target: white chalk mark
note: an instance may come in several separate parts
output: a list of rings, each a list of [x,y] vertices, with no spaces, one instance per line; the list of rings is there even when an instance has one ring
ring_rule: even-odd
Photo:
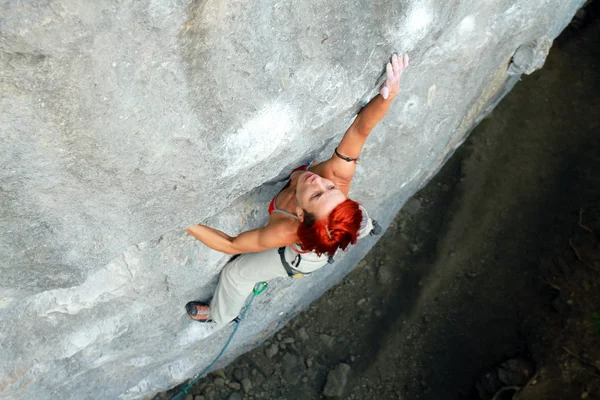
[[[472,32],[475,26],[475,18],[472,16],[466,16],[460,23],[458,27],[460,35],[464,35],[468,34]]]
[[[46,317],[52,313],[56,312],[74,315],[78,313],[83,309],[89,309],[100,303],[107,302],[117,297],[121,297],[129,290],[128,285],[134,278],[135,274],[139,268],[139,247],[135,245],[130,247],[122,254],[122,258],[113,260],[103,268],[92,274],[80,285],[69,288],[63,288],[42,292],[32,297],[29,306],[38,316]]]
[[[226,326],[222,324],[206,324],[197,323],[193,324],[188,324],[185,330],[184,330],[179,333],[177,342],[180,347],[184,347],[188,345],[193,343],[198,342],[213,334],[222,328]]]
[[[393,40],[401,45],[401,52],[409,52],[413,49],[417,42],[426,36],[428,29],[433,21],[433,16],[429,10],[422,4],[413,4],[407,11],[403,19],[401,19],[396,31],[392,32]]]
[[[91,345],[95,345],[102,346],[127,332],[128,328],[128,323],[122,320],[122,316],[115,316],[98,321],[82,327],[62,340],[60,348],[63,350],[58,358],[68,358],[80,351]],[[134,313],[142,310],[133,310],[132,313]]]
[[[275,103],[260,110],[257,115],[242,126],[239,130],[228,137],[225,146],[225,154],[227,155],[228,167],[223,175],[227,176],[248,168],[253,165],[269,157],[285,139],[294,126],[296,119],[296,115],[289,107]]]
[[[408,16],[406,23],[406,27],[410,33],[415,33],[419,32],[423,30],[430,24],[432,19],[431,16],[424,7],[418,7],[411,10]]]
[[[435,97],[436,93],[437,87],[434,83],[429,89],[428,91],[427,104],[429,106],[431,106]]]
[[[14,299],[10,297],[2,297],[4,298],[0,298],[0,309],[3,309],[8,307],[8,305],[10,305]]]

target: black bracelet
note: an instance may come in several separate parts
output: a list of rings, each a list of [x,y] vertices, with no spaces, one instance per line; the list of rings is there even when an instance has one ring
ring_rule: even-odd
[[[337,146],[334,153],[340,158],[347,162],[355,162],[357,165],[360,161],[360,157],[352,158],[342,155],[337,151]]]

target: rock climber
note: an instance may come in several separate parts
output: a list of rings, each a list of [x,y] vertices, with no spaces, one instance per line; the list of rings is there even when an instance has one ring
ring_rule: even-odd
[[[358,238],[368,235],[372,228],[372,224],[364,208],[347,197],[363,145],[374,127],[386,114],[393,100],[399,94],[401,77],[409,62],[408,54],[400,55],[394,54],[386,66],[386,78],[377,95],[362,109],[346,132],[331,158],[325,161],[300,167],[293,171],[286,186],[272,200],[269,207],[269,219],[266,226],[245,232],[233,237],[213,228],[203,225],[195,225],[185,231],[212,249],[230,254],[242,254],[225,265],[221,273],[215,294],[209,304],[196,301],[186,303],[186,311],[193,320],[205,322],[227,323],[235,319],[257,282],[288,276],[299,277],[309,274],[327,264],[338,249],[345,250],[351,244],[355,244]]]

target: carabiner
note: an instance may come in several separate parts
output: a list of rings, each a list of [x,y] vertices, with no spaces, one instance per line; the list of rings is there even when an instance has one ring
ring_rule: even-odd
[[[255,295],[259,295],[260,294],[266,290],[268,286],[268,283],[263,281],[264,282],[258,282],[255,286],[253,290],[253,292]]]

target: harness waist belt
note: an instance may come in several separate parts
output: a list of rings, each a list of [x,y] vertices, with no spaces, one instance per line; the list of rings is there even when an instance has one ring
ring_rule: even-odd
[[[308,275],[311,273],[305,273],[299,270],[298,270],[290,265],[285,258],[285,245],[284,247],[280,247],[278,250],[282,264],[288,275],[289,276],[296,279],[304,277],[304,275]],[[299,260],[298,265],[299,265],[301,260],[301,256],[299,254],[298,256]]]

